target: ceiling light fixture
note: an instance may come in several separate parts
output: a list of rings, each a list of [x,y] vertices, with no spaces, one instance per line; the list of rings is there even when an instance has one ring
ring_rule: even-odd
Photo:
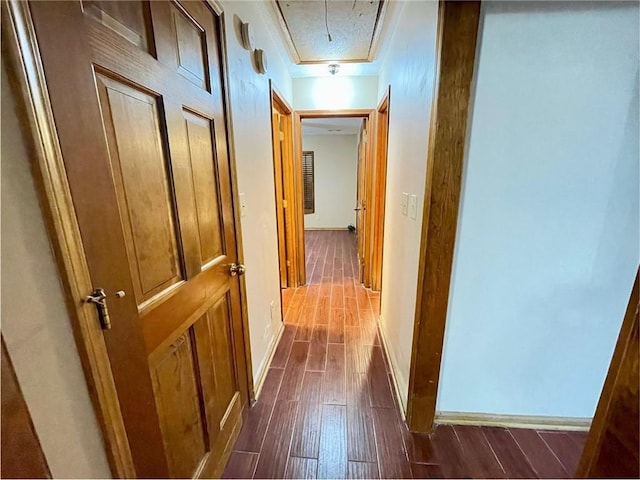
[[[340,68],[340,65],[338,64],[329,64],[328,67],[329,72],[331,75],[335,75],[339,72]]]

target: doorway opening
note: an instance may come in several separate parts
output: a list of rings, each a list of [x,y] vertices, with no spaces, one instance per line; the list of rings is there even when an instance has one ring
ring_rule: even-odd
[[[307,111],[292,112],[272,88],[275,191],[278,229],[280,277],[282,290],[283,311],[286,315],[288,299],[294,296],[289,289],[304,285],[323,284],[322,279],[330,276],[327,254],[330,245],[342,245],[354,253],[354,276],[358,283],[371,290],[372,299],[378,311],[382,277],[382,258],[386,180],[387,142],[389,98],[388,90],[377,110]]]

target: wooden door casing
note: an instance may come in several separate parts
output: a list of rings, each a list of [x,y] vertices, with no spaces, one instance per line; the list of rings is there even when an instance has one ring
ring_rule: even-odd
[[[382,264],[386,191],[387,160],[388,146],[389,106],[390,90],[388,89],[377,110],[376,116],[375,152],[373,156],[374,165],[372,169],[374,173],[372,180],[372,192],[371,197],[374,209],[372,217],[372,246],[370,275],[371,279],[371,290],[380,291],[382,286]]]
[[[281,113],[277,109],[272,100],[272,131],[274,174],[275,194],[276,214],[278,237],[278,245],[280,281],[280,287],[285,288],[289,287],[287,261],[288,263],[287,246],[287,241],[285,216],[284,171],[282,146],[283,136],[282,125],[283,121]]]
[[[300,267],[305,263],[304,252],[300,253],[296,235],[298,229],[302,230],[305,226],[299,223],[297,212],[297,186],[293,153],[293,110],[270,81],[270,100],[272,108],[272,132],[276,212],[277,224],[281,288],[294,288],[300,285],[304,278],[304,269]]]
[[[1,445],[2,449],[0,474],[0,478],[51,478],[51,474],[24,398],[16,377],[15,372],[4,341],[2,336],[1,345],[1,416]]]
[[[360,140],[358,144],[357,188],[357,204],[356,227],[358,258],[359,279],[361,283],[365,283],[367,264],[367,250],[366,246],[369,233],[367,218],[369,179],[370,173],[369,169],[368,146],[369,142],[368,135],[368,119],[363,119],[360,131]]]
[[[640,474],[640,420],[639,397],[639,345],[640,341],[639,324],[640,296],[639,272],[637,272],[627,308],[605,382],[578,468],[575,474],[576,478],[638,478]]]
[[[249,397],[238,279],[228,276],[229,264],[237,262],[237,254],[221,65],[220,18],[203,3],[148,2],[35,2],[31,8],[63,155],[93,286],[106,289],[113,328],[104,334],[137,476],[144,477],[177,477],[210,476],[221,471],[223,454],[241,423],[241,412]],[[127,294],[123,299],[114,294],[121,290]]]

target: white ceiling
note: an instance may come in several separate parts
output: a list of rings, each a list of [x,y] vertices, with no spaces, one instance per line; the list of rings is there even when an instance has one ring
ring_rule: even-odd
[[[316,119],[302,119],[302,127],[303,135],[358,135],[362,121],[362,118],[318,118]]]
[[[300,64],[336,62],[371,62],[374,58],[376,43],[383,22],[388,0],[305,0],[273,0],[285,37],[295,63]],[[326,9],[326,21],[331,38],[329,42],[325,20],[325,7]]]

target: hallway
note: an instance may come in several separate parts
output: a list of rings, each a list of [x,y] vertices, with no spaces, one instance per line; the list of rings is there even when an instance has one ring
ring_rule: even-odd
[[[431,437],[409,433],[401,419],[388,366],[376,326],[380,297],[361,286],[357,279],[357,255],[354,235],[344,231],[307,231],[306,236],[308,286],[283,291],[285,330],[276,351],[258,401],[245,415],[245,422],[224,473],[224,478],[441,478],[448,477],[497,478],[570,478],[575,470],[586,434],[582,432],[540,432],[529,430],[486,427],[440,425]]]

